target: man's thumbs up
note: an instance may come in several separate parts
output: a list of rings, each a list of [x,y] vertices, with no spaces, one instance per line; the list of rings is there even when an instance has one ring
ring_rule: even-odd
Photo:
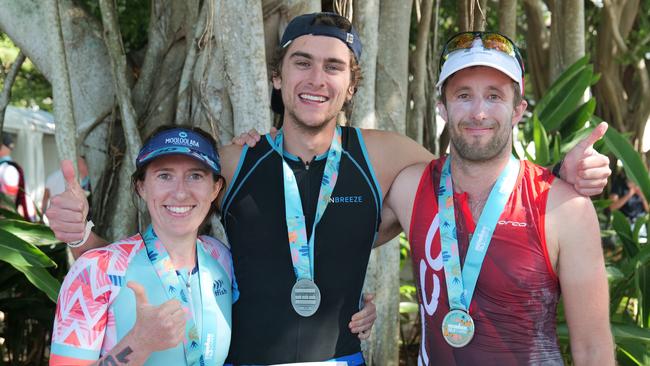
[[[48,218],[50,227],[53,231],[57,239],[67,243],[79,241],[83,239],[86,226],[86,219],[88,212],[88,203],[85,195],[75,176],[72,160],[63,160],[61,163],[61,168],[66,184],[66,190],[62,193],[53,197],[45,214]]]
[[[564,159],[560,173],[561,177],[567,182],[573,185],[576,191],[581,194],[587,196],[596,195],[601,193],[607,183],[607,179],[611,173],[609,166],[609,160],[606,156],[599,153],[593,149],[593,144],[603,137],[607,130],[608,126],[606,122],[601,122],[591,133],[591,134],[582,140],[568,152]]]
[[[79,193],[81,193],[85,199],[85,195],[80,185],[75,173],[73,163],[71,160],[61,160],[61,170],[63,174],[65,180],[66,186],[66,190],[70,191],[76,195]]]

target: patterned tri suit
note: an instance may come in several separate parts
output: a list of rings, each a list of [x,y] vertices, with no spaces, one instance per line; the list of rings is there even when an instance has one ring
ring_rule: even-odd
[[[270,137],[266,136],[253,148],[244,147],[239,165],[222,203],[223,221],[230,244],[241,297],[233,307],[233,333],[227,362],[235,364],[266,364],[332,360],[341,359],[352,365],[363,364],[358,336],[350,332],[348,324],[353,314],[359,311],[359,304],[369,256],[379,224],[382,195],[369,162],[361,134],[358,129],[342,127],[342,151],[338,178],[329,203],[321,220],[316,227],[314,262],[315,282],[321,291],[321,303],[317,312],[310,317],[302,317],[295,312],[290,301],[291,290],[296,280],[290,255],[286,220],[281,156]],[[326,159],[325,155],[316,157],[308,166],[285,151],[284,155],[296,178],[306,221],[307,235],[310,236]]]
[[[159,306],[171,298],[168,292],[178,292],[179,288],[165,288],[150,260],[142,236],[138,234],[102,248],[87,251],[75,261],[65,278],[59,293],[52,337],[50,365],[89,365],[110,351],[132,328],[136,320],[136,301],[132,290],[125,288],[129,281],[135,281],[145,288],[148,301],[152,305]],[[238,298],[236,283],[233,276],[231,256],[226,246],[214,238],[202,235],[199,239],[199,250],[206,254],[206,268],[200,269],[196,266],[189,276],[178,273],[179,283],[185,283],[189,296],[189,301],[199,334],[208,321],[202,318],[204,304],[211,303],[202,297],[202,281],[207,278],[214,280],[209,295],[214,297],[216,307],[211,325],[216,331],[212,352],[205,365],[222,365],[226,356],[231,333],[230,319],[232,302]],[[183,343],[175,347],[152,353],[144,365],[187,365]]]
[[[447,289],[441,255],[437,194],[444,158],[429,163],[421,179],[415,199],[409,236],[423,326],[422,341],[419,364],[442,365],[563,365],[556,334],[556,309],[560,294],[559,281],[550,264],[546,247],[544,223],[547,198],[553,177],[549,171],[522,160],[516,185],[500,217],[481,269],[469,311],[475,323],[475,334],[473,340],[463,348],[451,348],[443,338],[441,330],[442,320],[449,310]],[[468,204],[467,194],[453,194],[461,265],[467,252],[469,237],[475,226]]]

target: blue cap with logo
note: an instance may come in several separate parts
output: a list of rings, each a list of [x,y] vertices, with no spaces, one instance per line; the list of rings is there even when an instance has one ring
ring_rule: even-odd
[[[220,174],[220,164],[218,152],[213,144],[206,138],[200,134],[191,130],[183,128],[175,128],[160,132],[151,138],[141,149],[136,159],[136,167],[139,168],[154,159],[166,155],[184,155],[197,160],[207,165],[215,174]]]
[[[284,32],[279,46],[286,48],[295,39],[304,35],[327,36],[340,39],[352,52],[358,62],[361,56],[362,48],[361,42],[358,34],[355,28],[350,25],[350,30],[346,31],[338,27],[332,25],[318,24],[314,24],[316,20],[319,16],[327,16],[341,18],[348,22],[347,18],[341,16],[335,13],[327,12],[300,15],[291,20]]]

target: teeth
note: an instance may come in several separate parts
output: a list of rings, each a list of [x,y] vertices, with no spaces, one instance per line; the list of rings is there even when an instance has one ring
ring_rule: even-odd
[[[184,213],[188,211],[193,207],[190,206],[166,206],[167,209],[175,213]]]
[[[299,96],[303,99],[310,100],[310,101],[323,102],[327,101],[328,98],[321,96],[312,95],[306,94],[302,94]]]

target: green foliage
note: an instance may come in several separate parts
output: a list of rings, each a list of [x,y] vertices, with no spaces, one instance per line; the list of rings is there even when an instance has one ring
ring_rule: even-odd
[[[11,206],[5,205],[0,211],[0,311],[4,316],[0,322],[0,337],[7,341],[0,344],[0,364],[8,360],[12,364],[34,365],[47,363],[46,351],[48,347],[60,284],[68,269],[67,260],[66,245],[56,240],[51,230],[43,224],[26,222]],[[6,197],[0,195],[0,202],[6,202]]]
[[[537,102],[531,116],[525,119],[522,135],[519,139],[521,146],[529,160],[543,166],[548,166],[559,161],[562,155],[572,147],[590,131],[584,129],[592,119],[596,104],[593,98],[583,103],[583,98],[587,89],[598,81],[599,77],[593,70],[593,66],[587,63],[590,55],[586,55],[571,66],[557,79],[542,98]],[[531,153],[531,147],[535,154]]]
[[[51,86],[47,79],[36,69],[28,58],[23,64],[12,87],[11,105],[30,108],[36,108],[52,112],[52,93]],[[4,33],[0,33],[0,67],[6,70],[10,68],[18,54],[19,50]],[[0,88],[4,88],[4,78],[0,78]]]
[[[125,51],[128,54],[136,51],[140,51],[146,45],[148,32],[147,27],[149,23],[150,13],[150,1],[146,0],[116,0],[116,11]],[[101,13],[98,0],[80,0],[80,5],[84,7],[101,23]]]
[[[0,268],[9,265],[15,270],[23,274],[27,280],[37,288],[45,293],[52,302],[56,302],[56,298],[60,287],[60,282],[45,269],[58,266],[41,248],[47,247],[65,249],[65,245],[56,240],[51,230],[46,225],[27,222],[21,218],[17,218],[17,214],[9,209],[5,208],[0,213],[3,218],[0,222],[0,262]]]

